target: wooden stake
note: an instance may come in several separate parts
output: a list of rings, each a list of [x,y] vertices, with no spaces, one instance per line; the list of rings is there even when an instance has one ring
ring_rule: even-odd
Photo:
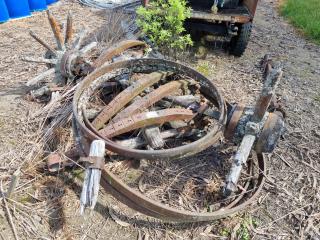
[[[3,201],[8,218],[9,223],[12,229],[14,236],[15,239],[18,240],[19,240],[18,236],[17,231],[13,222],[12,216],[6,200],[6,196],[3,193],[2,181],[1,183],[0,190],[2,199]]]
[[[80,200],[80,212],[81,216],[83,214],[86,207],[91,208],[89,209],[94,209],[95,206],[97,201],[101,176],[101,170],[99,169],[95,169],[87,167],[85,171],[85,176],[81,195]],[[89,157],[104,157],[105,151],[105,142],[101,140],[94,140],[90,146],[90,150]]]
[[[11,181],[9,187],[7,191],[6,197],[9,198],[10,198],[15,189],[18,184],[20,177],[21,172],[20,169],[17,169],[13,174],[11,178]]]

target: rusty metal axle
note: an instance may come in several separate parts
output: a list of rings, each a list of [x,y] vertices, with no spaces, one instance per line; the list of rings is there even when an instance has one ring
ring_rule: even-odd
[[[230,171],[227,177],[224,192],[225,196],[228,196],[237,190],[237,183],[240,176],[243,164],[245,165],[252,148],[255,148],[256,152],[260,154],[265,153],[271,153],[274,149],[283,131],[284,127],[283,115],[279,112],[277,114],[267,112],[275,93],[275,90],[282,76],[282,70],[272,68],[270,59],[266,57],[263,59],[268,62],[262,62],[262,65],[266,74],[263,88],[254,108],[237,106],[230,119],[229,124],[225,133],[225,136],[230,138],[237,142],[237,140],[240,144],[237,151],[233,157],[233,163]]]

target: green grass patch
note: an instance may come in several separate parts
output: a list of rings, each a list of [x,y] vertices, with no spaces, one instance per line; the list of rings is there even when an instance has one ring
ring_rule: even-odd
[[[320,44],[320,0],[284,0],[280,8],[281,13],[291,21],[293,25],[301,29],[304,33],[304,34],[312,39],[317,43]]]
[[[200,62],[202,63],[198,63],[196,67],[196,70],[205,76],[208,77],[210,73],[210,66],[208,62]]]

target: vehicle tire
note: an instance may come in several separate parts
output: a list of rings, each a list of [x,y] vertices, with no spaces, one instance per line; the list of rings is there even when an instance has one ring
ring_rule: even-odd
[[[248,22],[239,26],[238,35],[231,38],[230,45],[230,54],[234,55],[238,57],[241,57],[243,54],[244,53],[249,41],[252,29],[252,22]]]

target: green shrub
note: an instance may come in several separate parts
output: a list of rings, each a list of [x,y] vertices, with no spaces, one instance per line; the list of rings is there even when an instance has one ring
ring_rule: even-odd
[[[171,51],[184,50],[188,46],[192,45],[192,41],[189,34],[184,34],[185,30],[183,25],[186,18],[190,17],[191,13],[191,9],[186,6],[186,0],[156,0],[150,2],[147,8],[141,7],[137,8],[137,24],[142,30],[142,31],[151,41],[153,43],[162,50],[167,51]]]

